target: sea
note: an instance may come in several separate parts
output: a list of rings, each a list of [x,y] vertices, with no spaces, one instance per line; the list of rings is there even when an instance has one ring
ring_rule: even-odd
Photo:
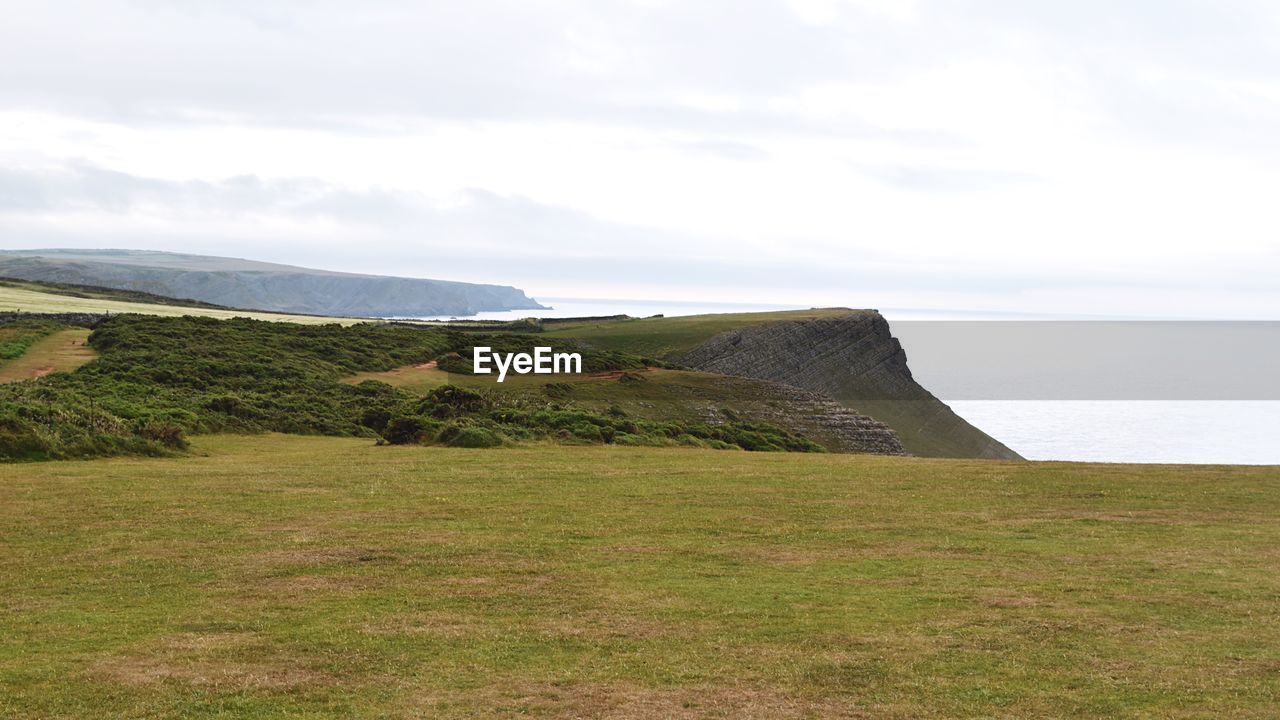
[[[1151,400],[951,400],[940,398],[961,416],[1029,460],[1172,464],[1229,464],[1280,465],[1280,401]],[[637,317],[806,309],[798,305],[566,298],[539,298],[548,309],[481,313],[464,319],[512,320],[528,317],[587,317],[625,314]],[[881,309],[891,325],[897,320],[986,319],[964,313],[909,309]],[[446,320],[459,318],[443,316],[423,319]]]

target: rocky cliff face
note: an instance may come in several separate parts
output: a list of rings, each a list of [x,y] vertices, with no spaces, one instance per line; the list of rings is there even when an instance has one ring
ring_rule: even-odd
[[[890,455],[908,455],[898,435],[884,423],[861,414],[823,395],[783,383],[757,381],[751,389],[753,402],[746,407],[751,419],[770,423],[811,439],[833,452]],[[708,421],[714,423],[716,419],[709,416]]]
[[[675,359],[679,362],[708,372],[772,380],[819,393],[881,421],[896,431],[907,451],[918,456],[1019,459],[1016,453],[961,418],[913,379],[902,346],[891,334],[887,321],[876,311],[852,311],[846,316],[772,322],[722,333]]]
[[[0,251],[0,277],[141,291],[178,299],[192,299],[237,308],[293,313],[365,317],[466,315],[478,312],[541,308],[517,288],[447,281],[340,273],[222,258],[127,251],[60,251]]]

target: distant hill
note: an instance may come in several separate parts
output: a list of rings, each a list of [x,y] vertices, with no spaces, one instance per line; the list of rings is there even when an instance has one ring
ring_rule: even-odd
[[[288,313],[366,317],[465,316],[479,312],[541,308],[539,304],[514,287],[425,279],[344,273],[231,258],[136,250],[39,249],[35,250],[0,250],[0,277],[118,289],[193,300],[222,306]]]
[[[228,307],[187,298],[173,298],[140,291],[73,284],[8,278],[0,275],[0,288],[10,288],[85,300],[97,300],[127,302],[148,305],[181,306],[191,308],[218,310],[235,310]]]

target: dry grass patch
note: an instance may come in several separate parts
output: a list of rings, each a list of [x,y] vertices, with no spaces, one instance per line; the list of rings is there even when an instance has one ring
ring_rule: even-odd
[[[492,686],[472,691],[420,698],[416,703],[424,714],[442,717],[462,717],[461,708],[478,706],[486,708],[486,718],[520,718],[527,717],[555,719],[646,720],[657,718],[720,718],[736,720],[783,720],[817,718],[847,719],[871,717],[852,700],[815,698],[793,695],[779,689],[747,686],[673,688],[651,688],[623,682],[575,682],[513,683],[499,679]]]
[[[185,634],[167,637],[142,650],[102,660],[91,668],[89,675],[95,679],[136,688],[145,688],[160,685],[175,685],[196,689],[210,689],[222,691],[292,691],[307,687],[322,687],[335,681],[332,675],[309,667],[304,658],[290,657],[277,650],[269,640],[251,631],[207,634]]]
[[[39,378],[54,372],[69,372],[93,360],[98,355],[87,343],[90,330],[77,328],[52,333],[31,345],[21,356],[6,362],[0,362],[0,383],[14,382]]]

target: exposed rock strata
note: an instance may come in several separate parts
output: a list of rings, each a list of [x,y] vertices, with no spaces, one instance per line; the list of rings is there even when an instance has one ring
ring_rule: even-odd
[[[766,422],[812,439],[834,452],[891,455],[906,455],[907,451],[896,433],[884,423],[861,414],[820,394],[780,383],[759,381],[754,388],[754,399],[749,408],[750,419]]]
[[[904,350],[891,333],[887,321],[876,311],[851,311],[847,316],[771,322],[722,333],[674,359],[702,371],[770,380],[820,393],[881,421],[896,431],[907,451],[920,456],[1018,459],[1018,454],[965,421],[913,379]]]

